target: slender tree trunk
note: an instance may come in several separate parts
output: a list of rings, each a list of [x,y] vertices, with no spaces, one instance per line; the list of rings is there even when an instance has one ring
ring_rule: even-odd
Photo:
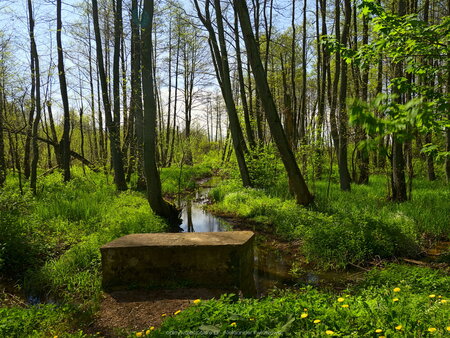
[[[359,167],[359,174],[358,178],[356,182],[359,184],[369,184],[369,165],[370,161],[369,157],[369,153],[366,147],[357,150],[357,155]],[[361,85],[361,97],[364,102],[368,102],[368,93],[369,73],[369,69],[363,69]],[[368,20],[365,15],[363,18],[363,45],[368,45]],[[367,136],[362,128],[357,129],[358,138],[358,142],[362,142],[366,140]]]
[[[98,161],[99,155],[98,146],[97,133],[95,121],[95,98],[94,89],[93,76],[92,57],[91,34],[91,24],[89,10],[87,13],[88,40],[89,42],[88,56],[89,64],[89,74],[90,96],[90,104],[92,124],[93,142],[93,159]]]
[[[181,223],[179,217],[179,211],[172,205],[168,203],[162,198],[161,183],[159,173],[156,164],[156,104],[153,85],[153,59],[152,32],[154,4],[153,0],[144,0],[144,5],[141,23],[142,31],[142,84],[144,100],[144,127],[146,132],[144,136],[144,170],[147,182],[147,196],[152,210],[158,215],[167,219],[169,223],[172,227],[177,227]]]
[[[201,12],[197,1],[195,0],[198,15],[209,33],[211,52],[212,56],[215,61],[215,69],[227,110],[231,135],[241,177],[244,186],[251,186],[251,181],[246,161],[245,160],[245,155],[248,151],[239,121],[232,91],[230,76],[230,70],[228,62],[228,57],[225,40],[225,35],[223,23],[222,11],[219,0],[214,0],[218,37],[219,41],[217,42],[216,36],[212,26],[209,11],[209,1],[207,4],[205,18]],[[220,121],[217,122],[220,128]]]
[[[111,145],[111,152],[114,169],[114,179],[116,186],[119,191],[122,191],[127,189],[124,172],[122,154],[120,146],[120,135],[117,129],[111,113],[111,106],[108,94],[108,85],[103,60],[102,46],[100,33],[98,15],[98,7],[97,0],[92,0],[94,29],[96,40],[97,59],[102,90],[102,95],[105,112],[105,116]]]
[[[40,84],[40,74],[39,59],[36,46],[34,32],[34,20],[33,16],[31,0],[28,0],[30,27],[31,48],[32,64],[34,61],[34,72],[35,85],[36,111],[36,115],[33,123],[32,134],[32,149],[33,155],[31,164],[30,181],[30,187],[34,195],[36,195],[37,169],[39,157],[38,138],[38,129],[40,121],[41,115],[41,107]]]
[[[406,188],[405,169],[405,164],[403,152],[403,144],[401,140],[400,141],[395,133],[392,137],[392,181],[391,185],[392,193],[392,200],[396,202],[402,202],[407,200]],[[397,62],[399,63],[394,64],[394,76],[398,78],[403,76],[403,66],[401,62]],[[398,3],[397,13],[402,16],[405,15],[406,6],[406,2],[403,0],[399,0]],[[403,101],[402,96],[398,88],[394,87],[393,91],[397,96],[396,102],[402,105]]]
[[[245,126],[246,133],[250,148],[254,149],[256,146],[256,144],[251,124],[250,115],[246,94],[245,89],[245,82],[241,57],[240,42],[238,20],[237,13],[235,13],[234,18],[235,41],[236,47],[236,54],[238,75],[239,87],[240,95],[243,109]]]
[[[6,166],[5,157],[4,136],[4,101],[3,103],[4,98],[3,91],[4,91],[4,87],[0,84],[0,187],[3,187],[3,185],[6,179]],[[10,144],[10,149],[12,146],[12,144]]]
[[[302,53],[302,84],[301,101],[300,106],[301,106],[299,119],[298,123],[299,131],[299,138],[302,145],[306,145],[306,120],[307,112],[306,103],[307,81],[306,76],[307,78],[306,41],[307,37],[306,35],[307,15],[306,17],[307,7],[307,0],[303,0],[304,4],[303,11],[303,22]]]
[[[343,59],[341,60],[337,60],[337,62],[341,62],[341,74],[339,98],[339,133],[338,162],[340,181],[340,188],[344,191],[350,191],[351,187],[350,183],[351,181],[350,174],[348,168],[348,158],[347,154],[348,138],[348,121],[346,101],[347,95],[347,62]],[[342,46],[347,46],[348,39],[351,20],[351,5],[350,0],[344,0],[345,8],[345,19],[341,42]]]
[[[61,35],[62,30],[61,9],[61,0],[57,0],[57,28],[56,35],[58,55],[58,69],[60,88],[63,105],[64,116],[63,131],[63,135],[61,140],[62,162],[62,168],[64,172],[64,181],[67,182],[71,179],[70,168],[70,117],[68,97],[67,90],[67,85],[65,73],[64,61],[62,44]]]
[[[234,3],[235,9],[238,13],[239,18],[249,59],[255,79],[256,86],[264,108],[271,133],[278,148],[289,178],[289,184],[295,195],[298,204],[307,205],[313,201],[313,197],[309,191],[297,164],[293,153],[290,147],[285,134],[268,84],[266,75],[261,60],[258,47],[252,29],[247,6],[245,2],[237,0]]]

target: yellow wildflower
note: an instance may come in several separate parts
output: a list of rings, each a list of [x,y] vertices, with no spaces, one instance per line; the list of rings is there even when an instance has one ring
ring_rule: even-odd
[[[151,331],[155,330],[155,328],[156,327],[152,326],[148,329]]]
[[[394,302],[398,302],[400,300],[398,298],[394,298],[393,301]]]
[[[150,330],[146,330],[145,334],[148,335],[152,332]]]
[[[397,287],[392,290],[395,292],[399,292],[402,290],[398,287]]]
[[[399,325],[394,328],[397,330],[402,330],[403,326],[401,325]]]
[[[321,322],[321,320],[319,319],[317,319],[312,322],[315,324],[317,324]]]
[[[344,302],[345,299],[341,297],[340,298],[339,297],[337,301],[340,302]]]
[[[442,295],[439,295],[438,298],[442,298]]]
[[[446,304],[447,302],[447,300],[446,299],[442,299],[440,302],[443,304]]]
[[[431,294],[430,296],[429,294],[429,298],[434,298],[437,296],[435,294]]]
[[[306,313],[302,313],[300,317],[303,318],[309,317],[308,316],[308,314]]]
[[[330,330],[326,330],[326,334],[329,335],[333,335],[334,333],[334,331]]]
[[[433,333],[438,329],[434,328],[428,328],[428,331],[431,333]]]
[[[380,333],[384,330],[380,329],[376,329],[375,331],[376,333]]]
[[[254,321],[256,319],[252,317],[253,318],[249,318],[250,321]]]
[[[307,311],[309,310],[306,308],[304,308],[305,313]]]
[[[202,301],[199,299],[197,299],[193,301],[194,304],[198,304]]]
[[[174,314],[174,315],[178,315],[180,312],[181,314],[181,310],[177,310]]]
[[[379,338],[386,338],[386,336],[379,336]]]
[[[136,337],[140,337],[144,334],[142,332],[136,332]]]
[[[236,322],[233,322],[229,325],[232,327],[236,327],[237,326]]]
[[[446,330],[449,331],[450,331],[450,326],[446,327]]]
[[[350,306],[348,304],[344,304],[343,303],[342,308],[347,308]]]

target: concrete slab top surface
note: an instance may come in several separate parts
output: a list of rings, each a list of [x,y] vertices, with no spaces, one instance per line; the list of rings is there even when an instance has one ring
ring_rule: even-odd
[[[133,247],[162,247],[185,246],[231,246],[244,244],[251,239],[255,234],[251,231],[231,231],[227,232],[178,233],[150,233],[132,234],[121,237],[106,244],[101,247],[103,249]]]

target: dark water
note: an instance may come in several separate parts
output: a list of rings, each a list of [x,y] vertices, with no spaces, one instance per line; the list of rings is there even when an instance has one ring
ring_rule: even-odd
[[[335,272],[321,272],[309,271],[303,268],[292,270],[294,259],[293,254],[281,251],[275,248],[269,243],[256,240],[255,252],[255,271],[254,275],[257,294],[259,296],[265,295],[270,290],[276,288],[281,289],[293,287],[301,287],[307,285],[316,285],[325,286],[333,288],[344,288],[349,282],[354,281],[357,277],[358,273]],[[232,230],[231,226],[224,220],[211,214],[203,209],[208,200],[208,196],[209,188],[200,188],[199,190],[179,201],[179,207],[183,207],[182,216],[183,222],[181,227],[184,232],[211,232],[228,231]]]

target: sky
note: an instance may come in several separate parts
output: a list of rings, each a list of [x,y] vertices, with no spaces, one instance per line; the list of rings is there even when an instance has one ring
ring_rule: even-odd
[[[65,0],[62,4],[62,14],[63,28],[62,41],[65,52],[65,63],[67,79],[69,90],[70,108],[78,110],[82,103],[85,108],[90,106],[88,99],[80,100],[80,76],[82,90],[85,97],[89,99],[88,75],[86,69],[87,62],[86,55],[86,39],[75,39],[72,33],[77,30],[81,21],[86,26],[87,19],[82,11],[84,0]],[[58,76],[55,68],[57,60],[56,51],[56,4],[54,0],[32,0],[35,19],[35,34],[41,67],[42,93],[51,96],[55,113],[61,115],[62,107],[60,99]],[[12,69],[14,69],[14,82],[19,88],[10,93],[15,96],[22,95],[24,89],[29,87],[30,79],[30,67],[27,0],[0,0],[0,31],[4,31],[4,36],[10,39],[12,56]],[[274,23],[280,31],[290,26],[292,0],[274,0]],[[204,111],[206,107],[202,102],[198,100],[194,114],[194,119],[201,127],[205,124]],[[160,70],[162,84],[161,93],[163,101],[167,101],[168,91],[166,73]],[[125,31],[129,30],[129,0],[124,0],[123,18]],[[207,85],[202,89],[215,94],[218,90],[215,80],[212,76]],[[296,22],[301,23],[303,1],[296,1],[297,11]],[[190,0],[181,0],[186,12],[193,13],[193,8]],[[49,83],[48,78],[49,71],[53,74]],[[310,1],[310,6],[316,3]],[[214,73],[211,68],[208,73]],[[91,41],[93,48],[95,43]],[[129,55],[129,47],[126,48]],[[92,56],[95,57],[95,49]],[[163,53],[160,58],[164,58]]]

